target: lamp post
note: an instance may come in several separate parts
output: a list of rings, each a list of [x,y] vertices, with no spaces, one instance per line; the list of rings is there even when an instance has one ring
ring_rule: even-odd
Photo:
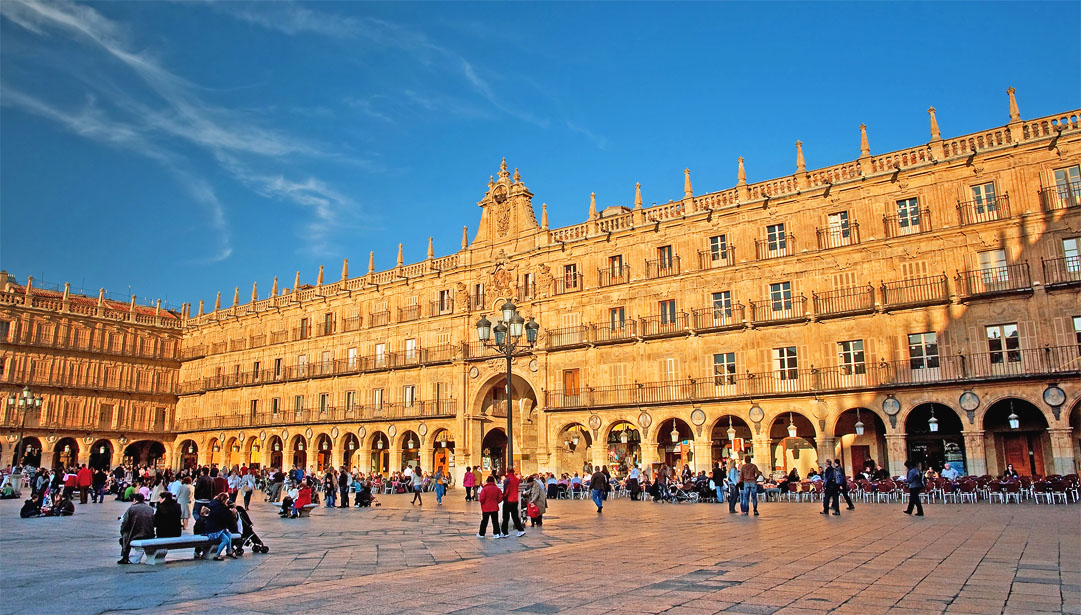
[[[505,470],[513,466],[513,439],[511,385],[512,374],[511,366],[514,353],[520,348],[530,349],[535,345],[540,326],[531,316],[527,323],[518,312],[516,306],[508,299],[501,308],[502,320],[498,320],[494,328],[488,319],[482,315],[476,324],[479,340],[487,346],[499,351],[506,359],[507,442]],[[490,340],[494,331],[494,343]],[[524,342],[522,339],[523,331],[525,336]]]
[[[12,411],[17,406],[22,413],[20,428],[19,442],[15,462],[21,467],[25,450],[25,443],[24,439],[26,418],[30,411],[34,409],[40,409],[43,402],[43,396],[39,395],[33,395],[28,386],[25,386],[21,394],[17,395],[13,393],[8,396],[8,406]]]

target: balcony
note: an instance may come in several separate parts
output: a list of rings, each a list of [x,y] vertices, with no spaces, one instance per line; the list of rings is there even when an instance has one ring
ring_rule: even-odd
[[[705,270],[732,266],[735,262],[734,257],[735,245],[729,245],[723,250],[698,250],[699,266],[701,270]]]
[[[1081,181],[1076,181],[1072,182],[1065,182],[1052,187],[1045,187],[1040,190],[1040,198],[1044,211],[1049,213],[1055,211],[1078,208],[1081,207]]]
[[[947,276],[943,275],[888,282],[883,283],[881,287],[881,300],[885,311],[948,304],[950,300]]]
[[[1081,284],[1081,256],[1069,256],[1060,258],[1042,260],[1042,265],[1045,287],[1049,290],[1064,288]]]
[[[384,310],[369,314],[369,327],[371,328],[389,325],[391,315],[389,310]]]
[[[360,315],[356,315],[343,319],[342,324],[342,332],[351,332],[358,331],[362,325],[362,319]]]
[[[709,332],[742,329],[745,309],[742,304],[737,303],[728,308],[707,308],[692,310],[694,329],[698,332]]]
[[[632,341],[637,340],[636,331],[636,322],[632,319],[628,319],[621,323],[617,322],[598,325],[594,325],[592,333],[593,343],[598,345]]]
[[[640,319],[639,331],[642,338],[657,338],[681,336],[689,333],[688,322],[689,320],[687,312],[677,312],[674,317],[668,316],[658,316],[643,318]]]
[[[960,294],[965,298],[984,298],[1003,295],[1032,293],[1032,286],[1027,262],[1017,264],[960,272],[957,278],[959,285]]]
[[[179,353],[175,352],[180,340],[162,340],[157,349],[145,340],[140,340],[140,345],[116,343],[109,345],[103,343],[103,336],[92,337],[85,333],[73,332],[65,338],[62,333],[58,335],[47,335],[41,332],[36,335],[30,336],[28,328],[23,328],[21,335],[15,332],[10,333],[10,340],[3,340],[11,344],[40,348],[66,350],[123,357],[175,361],[178,357],[184,359],[205,356],[205,347],[201,345],[185,348]]]
[[[581,347],[587,345],[589,340],[589,327],[578,325],[547,330],[545,335],[546,341],[546,348],[551,349]]]
[[[264,334],[258,334],[252,335],[249,339],[249,348],[258,348],[262,347],[266,345],[267,336]]]
[[[806,299],[803,295],[775,301],[771,300],[751,301],[752,315],[752,324],[756,326],[786,324],[806,321],[810,319],[806,309]]]
[[[920,215],[903,217],[896,215],[883,217],[884,231],[887,238],[894,238],[921,234],[933,231],[929,209],[925,208],[918,211]]]
[[[518,303],[520,303],[534,299],[536,295],[536,287],[534,283],[530,282],[528,283],[524,283],[517,286],[515,296]]]
[[[232,352],[243,350],[247,347],[244,339],[239,338],[229,340],[229,351]]]
[[[566,294],[582,290],[584,286],[584,276],[580,274],[565,274],[556,279],[555,290],[556,295]]]
[[[858,222],[852,220],[847,227],[837,227],[817,228],[816,233],[818,245],[818,249],[822,250],[847,246],[860,244],[859,226]]]
[[[188,346],[181,349],[180,356],[181,360],[190,360],[206,357],[206,346],[199,344],[200,345]]]
[[[139,380],[129,378],[121,379],[116,377],[104,378],[89,375],[85,372],[77,376],[71,375],[40,373],[28,373],[22,371],[10,371],[0,376],[0,384],[9,384],[21,386],[37,386],[54,388],[117,392],[148,395],[176,395],[176,388],[168,378]]]
[[[409,322],[417,320],[420,318],[420,305],[410,305],[398,308],[398,322]]]
[[[279,331],[272,331],[270,335],[270,344],[278,344],[286,342],[288,333],[284,329]]]
[[[774,240],[768,239],[758,239],[755,241],[756,249],[756,256],[758,260],[766,260],[790,256],[796,253],[795,239],[794,235],[786,234],[783,238]]]
[[[835,290],[820,294],[812,293],[816,318],[820,320],[863,314],[873,313],[875,309],[874,300],[874,289],[870,286]]]
[[[69,431],[90,432],[113,431],[127,433],[162,433],[167,423],[162,416],[155,413],[136,413],[122,416],[120,422],[114,426],[112,414],[108,412],[54,411],[41,412],[33,409],[26,417],[25,424],[26,429],[46,429],[50,431]],[[19,430],[23,422],[22,412],[6,408],[0,410],[0,428]]]
[[[247,413],[176,420],[176,430],[182,432],[275,426],[383,421],[400,419],[447,418],[456,416],[457,408],[456,400],[450,399],[418,400],[409,405],[402,403],[384,403],[379,408],[356,405],[350,407],[302,408],[298,410],[283,410],[276,413],[270,412]]]
[[[646,279],[654,279],[678,275],[680,272],[680,258],[678,255],[668,259],[646,260]]]
[[[924,387],[929,384],[945,384],[1017,379],[1045,380],[1050,376],[1068,377],[1081,376],[1081,360],[1077,346],[1066,346],[939,357],[934,367],[919,369],[908,360],[851,365],[838,367],[780,370],[754,373],[714,375],[686,380],[627,384],[595,388],[586,386],[571,391],[557,390],[544,392],[546,410],[569,410],[604,407],[634,407],[651,404],[660,405],[816,394],[826,392]]]
[[[598,269],[598,287],[603,288],[626,283],[630,281],[630,266],[623,266],[615,269]]]
[[[431,316],[435,316],[452,314],[454,310],[454,303],[450,296],[442,299],[430,302],[430,308],[429,313]]]
[[[306,326],[298,327],[292,329],[292,333],[291,338],[294,341],[299,341],[311,338],[311,332],[310,327]]]
[[[1010,217],[1008,193],[985,199],[960,202],[957,207],[959,223],[963,226],[999,220]]]

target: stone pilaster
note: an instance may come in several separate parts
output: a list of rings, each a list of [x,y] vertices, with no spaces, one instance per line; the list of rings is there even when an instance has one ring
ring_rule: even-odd
[[[965,448],[965,454],[966,470],[967,474],[978,476],[983,475],[987,473],[987,463],[985,450],[984,431],[965,431],[963,433]]]
[[[692,467],[695,471],[706,470],[708,473],[712,466],[711,461],[711,442],[701,437],[693,441],[693,449],[694,457]]]
[[[1074,473],[1076,471],[1072,440],[1072,428],[1049,428],[1048,432],[1050,436],[1055,472],[1056,474],[1065,475]]]
[[[756,464],[763,473],[768,475],[772,469],[771,458],[771,444],[769,438],[760,436],[753,439],[753,457],[752,461]]]
[[[422,470],[427,471],[434,471],[433,463],[434,465],[433,456],[433,449],[430,445],[422,444],[419,450],[419,463]]]
[[[833,437],[826,437],[824,436],[817,439],[817,443],[818,465],[825,467],[825,459],[835,459],[837,438]]]
[[[901,433],[899,434],[885,434],[887,445],[887,468],[891,476],[901,476],[905,475],[906,471],[904,464],[907,459],[907,455],[906,434]],[[875,460],[880,463],[883,460]]]

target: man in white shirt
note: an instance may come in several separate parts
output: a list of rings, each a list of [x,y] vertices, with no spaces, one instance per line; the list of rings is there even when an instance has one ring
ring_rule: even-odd
[[[942,477],[952,481],[956,480],[961,474],[949,464],[951,463],[946,463],[943,470],[941,474]]]

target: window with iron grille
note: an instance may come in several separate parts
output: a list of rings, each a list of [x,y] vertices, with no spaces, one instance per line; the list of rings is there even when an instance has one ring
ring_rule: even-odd
[[[729,352],[727,353],[718,353],[713,355],[713,368],[715,385],[719,386],[727,384],[735,384],[736,373],[735,352]]]
[[[796,347],[782,347],[773,349],[772,353],[777,377],[781,380],[794,380],[798,379],[798,360]]]
[[[841,341],[837,343],[841,373],[845,375],[853,375],[864,374],[866,370],[865,363],[864,343],[862,339],[858,340]]]
[[[790,282],[781,282],[779,283],[774,283],[770,285],[770,292],[771,310],[776,311],[792,310],[792,294]]]
[[[1017,323],[986,326],[986,335],[991,364],[1017,363],[1021,361],[1020,346]]]
[[[661,324],[672,324],[676,322],[676,305],[675,300],[665,300],[659,302]]]
[[[939,367],[939,353],[937,341],[937,336],[935,332],[925,332],[923,333],[909,334],[908,339],[910,362],[910,369],[933,369]]]

